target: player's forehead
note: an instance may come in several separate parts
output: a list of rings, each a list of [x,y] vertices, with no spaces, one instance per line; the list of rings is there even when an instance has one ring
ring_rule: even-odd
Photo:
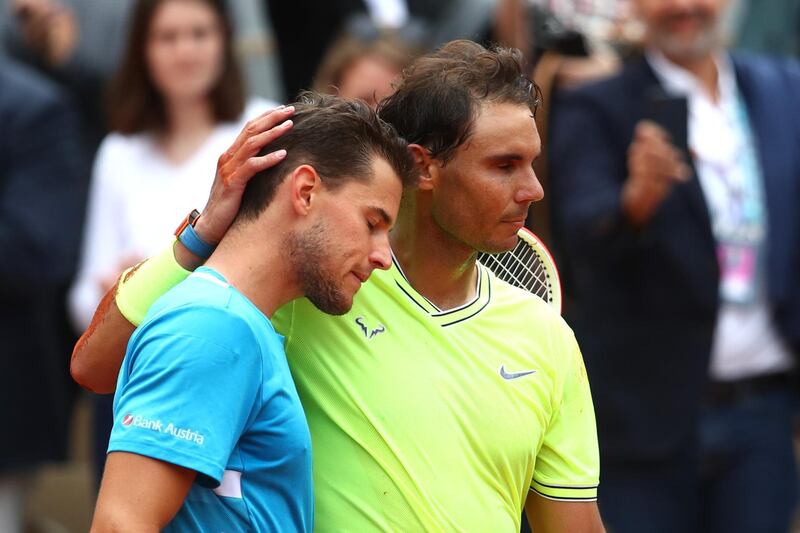
[[[527,105],[511,103],[486,103],[481,105],[474,122],[472,134],[464,147],[465,154],[473,158],[493,157],[504,154],[517,154],[526,159],[532,159],[538,156],[541,149],[541,142],[532,113]]]

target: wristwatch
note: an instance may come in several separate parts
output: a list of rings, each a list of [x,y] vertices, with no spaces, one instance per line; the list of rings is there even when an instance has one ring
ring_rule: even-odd
[[[193,254],[203,259],[208,259],[216,247],[202,240],[197,234],[194,227],[200,215],[199,210],[193,209],[184,219],[175,231],[175,235],[180,242]]]

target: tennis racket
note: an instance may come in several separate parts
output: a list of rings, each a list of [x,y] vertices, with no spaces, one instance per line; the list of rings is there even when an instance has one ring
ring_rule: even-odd
[[[561,313],[561,288],[559,275],[555,264],[550,253],[538,237],[526,228],[521,228],[518,233],[518,241],[514,249],[497,254],[479,254],[478,259],[483,265],[491,270],[498,278],[538,296]]]

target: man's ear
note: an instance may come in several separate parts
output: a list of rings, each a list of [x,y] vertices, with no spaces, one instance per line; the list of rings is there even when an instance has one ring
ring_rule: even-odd
[[[439,166],[436,161],[430,154],[428,149],[418,144],[409,144],[408,148],[415,162],[418,176],[416,185],[419,190],[432,190],[434,178],[438,175]]]
[[[307,215],[316,199],[322,187],[322,182],[320,177],[316,170],[311,165],[301,165],[294,169],[288,178],[291,198],[290,200],[292,208],[297,215],[303,216]]]

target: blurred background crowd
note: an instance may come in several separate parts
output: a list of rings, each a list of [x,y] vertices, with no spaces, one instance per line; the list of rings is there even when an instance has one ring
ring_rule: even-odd
[[[800,123],[800,106],[789,116],[770,114],[769,99],[800,99],[747,78],[761,64],[800,56],[800,0],[668,0],[697,10],[699,25],[724,36],[724,46],[751,59],[719,69],[736,80],[730,108],[706,103],[702,89],[693,86],[652,48],[659,13],[647,21],[645,0],[0,0],[0,304],[0,391],[0,533],[86,531],[111,425],[111,398],[80,392],[67,373],[72,345],[120,271],[163,247],[172,229],[190,209],[203,207],[219,155],[228,147],[246,120],[308,88],[366,100],[374,106],[392,90],[392,82],[411,59],[455,37],[521,48],[545,99],[536,119],[546,149],[535,165],[547,197],[532,208],[528,224],[556,253],[567,297],[565,313],[583,348],[595,397],[603,459],[600,504],[611,531],[685,531],[679,517],[702,507],[740,522],[755,516],[751,532],[779,531],[795,504],[798,488],[792,444],[796,406],[793,371],[800,339],[800,228],[782,218],[800,199],[800,141],[783,125]],[[648,152],[661,152],[663,171],[703,185],[704,191],[679,182],[648,189],[630,154]],[[743,196],[753,216],[732,223],[716,212]],[[756,267],[739,271],[727,255],[749,252]],[[727,188],[714,195],[704,183],[720,168]],[[670,138],[640,126],[641,118],[662,119]],[[674,109],[683,110],[685,139],[668,127]],[[734,493],[743,493],[763,512],[742,510]],[[659,529],[645,527],[661,513],[675,520]],[[762,483],[778,486],[782,502],[760,489]],[[714,104],[728,102],[721,80]],[[658,97],[647,96],[654,85],[668,90]],[[764,515],[777,517],[777,529],[767,527]],[[629,213],[621,197],[637,199]],[[674,93],[689,94],[676,109]],[[642,68],[643,43],[651,43]]]

